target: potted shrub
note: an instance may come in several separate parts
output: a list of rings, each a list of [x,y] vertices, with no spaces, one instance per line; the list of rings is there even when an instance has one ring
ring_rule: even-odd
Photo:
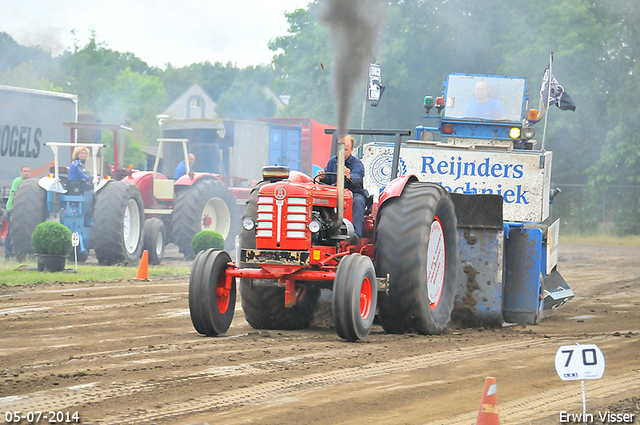
[[[196,255],[200,252],[210,248],[214,248],[220,250],[224,249],[225,242],[223,236],[217,232],[209,230],[205,230],[200,232],[196,234],[192,240],[191,245],[193,251]]]
[[[71,234],[70,230],[63,225],[57,222],[43,222],[36,227],[31,237],[34,250],[36,254],[38,267],[39,271],[57,272],[65,269],[66,259],[72,247]]]

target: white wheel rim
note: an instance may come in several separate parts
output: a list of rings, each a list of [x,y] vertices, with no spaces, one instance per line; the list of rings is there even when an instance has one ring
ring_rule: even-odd
[[[224,239],[228,236],[231,224],[231,215],[226,203],[221,198],[211,198],[204,206],[201,219],[201,230],[210,230],[219,233]]]
[[[158,232],[157,234],[155,251],[157,256],[160,256],[161,253],[164,245],[163,237],[162,232]]]
[[[444,283],[446,260],[446,256],[444,236],[442,225],[438,217],[435,217],[431,225],[429,240],[427,251],[427,285],[429,301],[432,309],[436,308],[440,300],[442,294]]]
[[[138,203],[133,199],[129,199],[125,209],[123,224],[123,237],[126,251],[130,254],[134,253],[138,245],[140,232],[140,221]]]

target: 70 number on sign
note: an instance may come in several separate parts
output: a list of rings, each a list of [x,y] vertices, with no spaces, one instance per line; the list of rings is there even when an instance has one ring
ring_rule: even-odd
[[[566,381],[590,379],[598,379],[602,377],[605,369],[605,362],[604,357],[600,349],[594,344],[581,345],[561,346],[556,353],[555,362],[556,371],[561,379]]]

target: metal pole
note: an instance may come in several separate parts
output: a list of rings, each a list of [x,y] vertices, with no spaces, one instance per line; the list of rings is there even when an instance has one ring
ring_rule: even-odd
[[[604,226],[606,219],[606,191],[607,190],[603,191],[603,217],[602,222]]]
[[[345,135],[338,135],[338,139],[337,166],[337,205],[338,221],[341,225],[344,217],[344,185],[345,151]],[[334,132],[334,137],[336,136]]]
[[[585,424],[587,424],[586,415],[587,411],[586,404],[586,396],[585,389],[584,380],[581,380],[582,387],[582,391],[583,411],[583,419]]]
[[[363,99],[362,115],[361,122],[361,128],[364,128],[365,117],[366,105],[368,89],[368,83],[365,83],[365,87]],[[363,135],[360,135],[360,145],[362,145],[363,141]]]
[[[550,56],[548,72],[547,85],[548,85],[547,90],[546,103],[545,120],[543,130],[543,134],[541,146],[541,150],[544,151],[545,149],[545,144],[547,124],[548,116],[550,108],[550,94],[551,86],[552,70],[553,52],[550,52]],[[544,98],[543,103],[544,105]]]
[[[397,177],[399,165],[399,160],[401,144],[401,135],[398,133],[396,133],[392,163],[392,169],[390,177],[390,181],[393,181]]]

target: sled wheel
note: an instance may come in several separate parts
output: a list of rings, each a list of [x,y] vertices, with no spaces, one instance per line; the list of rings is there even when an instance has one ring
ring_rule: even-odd
[[[229,328],[234,315],[236,296],[235,278],[232,279],[229,287],[226,286],[226,271],[231,260],[228,253],[211,248],[199,253],[193,266],[189,286],[189,298],[190,314],[194,327],[199,333],[209,336],[216,336],[226,332]]]
[[[374,266],[370,258],[359,254],[352,254],[343,258],[339,263],[334,281],[332,311],[336,330],[339,337],[352,341],[364,339],[369,333],[374,320],[377,298],[377,285]]]

